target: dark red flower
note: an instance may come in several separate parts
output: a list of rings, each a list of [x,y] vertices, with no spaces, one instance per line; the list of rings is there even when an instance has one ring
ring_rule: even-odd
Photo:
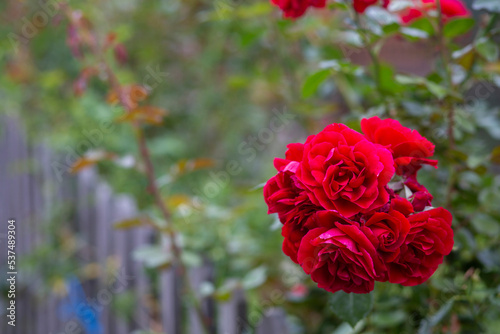
[[[336,210],[345,217],[350,217],[360,212],[368,212],[384,205],[388,202],[389,196],[385,187],[394,174],[393,160],[390,152],[381,146],[367,141],[364,136],[342,124],[332,124],[316,135],[309,137],[304,145],[302,161],[297,168],[296,173],[297,178],[308,190],[308,194],[312,202],[317,205],[329,210]]]
[[[414,0],[415,4],[414,7],[408,9],[401,14],[401,18],[402,22],[407,24],[419,18],[424,16],[428,11],[433,10],[437,10],[437,5],[436,0]],[[462,1],[458,0],[441,0],[441,9],[444,21],[448,20],[455,17],[468,17],[471,15],[467,7]]]
[[[381,145],[387,148],[392,152],[396,168],[397,175],[410,175],[415,174],[420,169],[422,164],[429,164],[437,167],[437,161],[424,158],[434,155],[434,145],[424,137],[419,134],[417,130],[412,130],[401,125],[398,121],[391,119],[383,119],[376,117],[361,120],[361,128],[368,140]]]
[[[341,221],[334,223],[334,227],[321,227],[310,230],[303,238],[298,253],[298,260],[304,271],[317,283],[319,287],[331,292],[342,290],[348,293],[367,293],[373,290],[375,280],[383,275],[386,269],[376,250],[378,241],[373,235],[366,234],[359,228],[359,224],[353,222],[346,224]],[[317,219],[334,222],[336,214],[331,211],[325,211]]]
[[[387,213],[376,213],[367,220],[365,226],[370,228],[374,235],[374,236],[378,238],[379,244],[378,250],[380,254],[385,262],[392,262],[400,253],[400,247],[404,242],[410,229],[410,224],[407,218],[399,212],[392,210]]]
[[[272,3],[280,8],[283,12],[284,17],[289,18],[297,18],[302,16],[310,6],[311,7],[324,8],[326,4],[326,0],[271,0]]]
[[[402,245],[399,257],[392,262],[387,264],[389,281],[392,283],[398,283],[407,286],[411,286],[420,284],[426,281],[436,270],[443,261],[443,257],[451,252],[454,243],[453,238],[453,231],[451,227],[452,220],[452,216],[448,211],[443,208],[436,208],[434,209],[414,214],[408,217],[410,224],[410,230],[404,244]]]
[[[360,13],[364,13],[367,8],[373,5],[380,4],[384,5],[383,6],[383,7],[387,7],[389,5],[390,1],[391,0],[353,0],[353,6],[356,11]]]
[[[406,199],[401,197],[397,195],[395,195],[395,197],[391,199],[390,208],[392,210],[397,211],[403,214],[403,215],[408,216],[415,211],[414,210],[414,209],[411,202]]]

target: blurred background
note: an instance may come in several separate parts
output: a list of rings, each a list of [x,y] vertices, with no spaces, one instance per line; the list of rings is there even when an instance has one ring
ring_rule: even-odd
[[[72,9],[86,17],[99,37],[114,33],[116,46],[109,54],[109,62],[121,83],[142,85],[149,91],[148,102],[168,112],[162,125],[144,127],[156,172],[157,182],[171,215],[170,225],[177,231],[193,295],[184,294],[186,282],[180,281],[171,257],[168,239],[159,232],[163,223],[148,186],[132,127],[125,122],[115,122],[121,109],[109,103],[108,86],[96,77],[81,79],[93,58],[75,59],[69,25],[57,2],[6,0],[1,2],[0,77],[0,151],[2,288],[0,332],[25,334],[72,333],[102,334],[203,333],[199,310],[210,319],[210,333],[243,333],[494,333],[500,324],[500,248],[498,152],[500,134],[498,81],[479,79],[467,87],[467,96],[488,95],[473,105],[473,117],[457,115],[457,139],[459,147],[455,156],[466,167],[449,182],[449,164],[440,160],[446,154],[446,131],[438,102],[416,91],[402,91],[391,75],[382,77],[388,96],[403,96],[393,104],[401,111],[397,117],[403,124],[417,129],[437,145],[440,170],[424,169],[421,182],[435,194],[436,207],[451,201],[458,217],[454,250],[428,284],[410,288],[384,283],[376,284],[373,314],[353,328],[334,313],[330,294],[317,288],[304,273],[281,252],[281,225],[275,216],[268,216],[261,185],[274,174],[273,157],[283,157],[288,143],[298,142],[332,122],[343,122],[358,130],[361,117],[378,114],[378,97],[370,78],[358,76],[358,66],[369,64],[366,53],[349,45],[349,34],[338,34],[346,17],[333,11],[314,11],[299,21],[282,20],[281,13],[266,0],[68,1]],[[437,51],[428,40],[409,41],[396,35],[385,43],[380,54],[392,71],[421,76],[432,75]],[[16,328],[7,325],[7,247],[7,219],[16,219],[17,307]],[[70,173],[71,166],[87,152],[112,152],[118,157],[83,167],[79,173]],[[343,70],[316,86],[312,77],[322,60],[339,61]],[[451,200],[446,193],[448,182],[460,183]],[[471,42],[472,33],[458,39],[457,48]],[[497,146],[496,160],[487,160]]]

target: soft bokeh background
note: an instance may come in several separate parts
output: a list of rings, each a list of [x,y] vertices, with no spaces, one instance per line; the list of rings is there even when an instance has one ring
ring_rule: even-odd
[[[358,64],[368,64],[366,54],[349,46],[349,36],[339,34],[345,16],[331,11],[319,11],[295,22],[282,20],[279,12],[266,1],[195,0],[143,1],[91,1],[69,1],[73,8],[81,9],[102,37],[112,30],[126,49],[126,61],[122,65],[110,54],[110,60],[122,83],[149,84],[151,93],[148,103],[165,108],[169,113],[162,127],[147,127],[146,132],[163,193],[174,216],[172,224],[182,234],[184,247],[196,264],[202,254],[215,264],[215,290],[230,290],[228,280],[251,281],[245,285],[250,310],[276,306],[285,308],[292,333],[349,333],[353,330],[331,311],[331,294],[318,289],[281,251],[280,223],[268,214],[259,186],[275,173],[272,164],[274,156],[283,156],[287,143],[302,141],[331,122],[343,122],[358,130],[361,117],[382,113],[377,106],[382,104],[370,78],[359,74]],[[427,90],[395,83],[393,71],[409,74],[436,76],[440,69],[435,46],[431,40],[410,41],[395,35],[382,50],[382,56],[388,67],[382,79],[387,100],[396,112],[391,115],[406,125],[417,129],[436,144],[440,170],[426,169],[420,173],[421,181],[435,196],[435,206],[448,206],[455,216],[456,247],[429,283],[411,288],[382,283],[375,286],[374,310],[357,330],[366,333],[414,333],[427,320],[438,333],[494,333],[500,324],[500,261],[500,179],[498,175],[500,128],[499,107],[498,43],[493,41],[492,71],[477,71],[463,88],[472,103],[457,108],[456,129],[458,148],[452,152],[448,151],[443,105]],[[22,125],[30,142],[42,143],[64,159],[71,149],[83,155],[82,141],[86,140],[85,132],[98,128],[102,121],[116,119],[121,112],[106,102],[107,86],[94,77],[80,97],[76,97],[74,85],[84,65],[74,58],[66,42],[66,21],[57,13],[50,23],[38,29],[26,43],[14,44],[8,34],[21,31],[26,19],[41,8],[37,2],[7,0],[0,3],[2,37],[0,47],[2,72],[0,76],[1,112]],[[61,201],[48,220],[38,217],[37,224],[42,224],[47,242],[39,247],[20,266],[43,281],[42,296],[57,290],[74,268],[58,258],[71,262],[71,255],[93,242],[71,227],[71,211],[76,203]],[[138,170],[103,161],[94,167],[115,192],[133,195],[139,208],[154,217],[159,216],[146,189],[146,179]],[[132,162],[138,155],[132,128],[122,123],[114,126],[95,147],[116,153]],[[324,60],[342,60],[347,56],[353,63],[341,61],[342,69],[316,88],[303,89],[304,83]],[[133,301],[122,299],[112,312],[129,314]],[[456,50],[468,44],[475,37],[472,32],[456,40]],[[230,161],[236,161],[238,171],[226,178]],[[197,167],[182,173],[186,160],[198,162]],[[160,269],[147,268],[153,286]],[[270,130],[276,116],[284,123],[277,130]],[[276,289],[286,296],[275,300],[270,296]],[[62,183],[69,182],[74,176],[63,172]],[[461,166],[451,179],[449,172],[453,166]],[[30,169],[27,163],[10,169]],[[151,287],[151,304],[158,302]],[[77,240],[69,249],[64,240]],[[293,279],[285,279],[283,272],[292,273]],[[480,22],[485,14],[475,13]],[[157,235],[151,243],[159,243]]]

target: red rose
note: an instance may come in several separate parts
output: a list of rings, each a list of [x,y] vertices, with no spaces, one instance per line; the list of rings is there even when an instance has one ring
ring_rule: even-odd
[[[268,214],[277,213],[282,223],[286,221],[288,213],[295,208],[296,203],[296,199],[299,195],[301,191],[296,184],[294,173],[298,163],[290,163],[290,169],[286,169],[278,172],[278,174],[269,180],[264,187],[264,196],[266,203],[268,206]]]
[[[332,124],[316,135],[309,137],[304,145],[302,161],[297,168],[296,175],[299,180],[308,190],[308,194],[314,204],[330,210],[336,210],[345,217],[350,217],[360,212],[368,212],[384,205],[388,202],[389,196],[385,187],[394,174],[393,160],[391,154],[387,149],[366,140],[364,136],[342,124]]]
[[[310,228],[316,227],[313,223],[311,216],[315,214],[320,208],[311,203],[306,193],[297,186],[295,182],[296,178],[291,170],[285,168],[285,170],[281,171],[267,182],[264,188],[264,194],[265,200],[268,206],[268,214],[277,213],[280,220],[284,225],[282,229],[282,234],[285,238],[283,245],[283,249],[284,253],[297,263],[297,251],[302,238]],[[292,162],[290,167],[295,164]]]
[[[452,217],[450,213],[443,208],[436,208],[434,209],[414,214],[408,217],[411,227],[405,242],[402,246],[399,257],[392,262],[387,264],[389,280],[392,283],[398,283],[407,286],[412,286],[420,284],[426,281],[436,270],[443,260],[443,257],[451,252],[454,243],[453,238],[453,231],[451,227]]]
[[[367,293],[374,289],[374,280],[382,276],[386,269],[376,250],[378,240],[371,235],[363,232],[356,223],[345,224],[341,222],[334,222],[334,227],[320,227],[309,231],[302,240],[298,254],[298,261],[305,272],[311,275],[312,280],[318,283],[318,287],[331,292],[342,290],[348,293]],[[326,211],[318,216],[319,221],[324,220],[330,222],[335,221],[335,214],[330,211]]]
[[[408,175],[415,174],[422,164],[429,164],[434,166],[438,165],[436,160],[423,159],[434,154],[434,145],[415,130],[412,130],[401,125],[398,121],[391,119],[380,120],[379,116],[361,120],[361,128],[367,139],[374,143],[380,144],[388,149],[392,152],[396,167],[396,171],[399,175],[408,174]]]
[[[303,154],[304,144],[298,143],[294,143],[287,145],[288,149],[285,154],[285,159],[279,158],[275,158],[274,162],[274,166],[276,170],[281,171],[285,169],[290,163],[291,162],[299,162],[302,160]]]
[[[282,234],[284,238],[283,245],[283,252],[297,263],[297,253],[302,237],[307,233],[309,229],[317,227],[314,223],[315,220],[311,216],[323,208],[315,206],[311,201],[296,178],[295,173],[298,163],[295,159],[302,158],[301,148],[303,144],[290,144],[285,159],[276,158],[274,162],[278,174],[270,179],[264,187],[264,196],[268,209],[268,214],[277,213],[280,220],[284,225],[282,229]]]
[[[303,222],[306,223],[303,225],[297,222],[290,222],[283,225],[281,233],[284,238],[282,246],[282,249],[285,255],[287,255],[294,262],[298,264],[297,256],[300,244],[304,236],[308,233],[309,229],[304,225],[310,225],[314,224],[312,216],[307,216]]]
[[[401,18],[402,22],[407,24],[425,15],[425,13],[431,10],[437,10],[437,5],[436,0],[415,0],[415,6],[407,10],[402,13]],[[471,15],[465,4],[459,0],[441,0],[441,9],[444,22],[454,17],[468,17]]]
[[[381,212],[373,214],[364,225],[367,227],[373,232],[374,236],[378,238],[379,244],[379,252],[385,262],[391,262],[399,256],[401,246],[404,242],[410,229],[410,224],[407,218],[399,212],[393,210],[386,213]]]
[[[408,200],[397,195],[391,199],[390,208],[390,210],[394,210],[399,212],[406,216],[408,216],[415,211],[412,205]]]
[[[271,0],[272,3],[280,8],[283,12],[284,17],[289,18],[297,18],[302,16],[306,11],[310,7],[324,8],[326,4],[326,0]]]
[[[353,6],[356,11],[360,13],[364,13],[367,8],[378,3],[382,3],[383,7],[387,7],[388,6],[390,1],[388,0],[381,0],[383,1],[375,0],[353,0]]]

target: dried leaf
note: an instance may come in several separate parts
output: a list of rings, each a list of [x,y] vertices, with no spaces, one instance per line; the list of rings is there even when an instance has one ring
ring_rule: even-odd
[[[118,121],[125,122],[138,122],[150,124],[154,125],[158,125],[162,124],[164,116],[167,115],[167,111],[163,109],[157,107],[151,106],[142,106],[136,108],[119,118]]]
[[[187,205],[191,204],[191,198],[185,195],[172,195],[166,199],[166,204],[171,208],[176,208],[180,206],[181,205]]]
[[[182,160],[172,167],[172,174],[179,175],[194,171],[201,169],[210,168],[215,165],[215,160],[208,158],[197,158],[199,159],[186,160]]]
[[[117,222],[112,226],[116,229],[127,229],[144,225],[149,218],[145,217],[135,217],[137,218],[128,219]]]
[[[98,162],[104,160],[113,160],[117,158],[117,155],[113,153],[102,151],[88,151],[85,155],[81,157],[71,166],[70,171],[72,173],[76,173],[84,169],[92,166]]]
[[[145,87],[135,84],[133,85],[122,86],[119,91],[113,90],[108,94],[107,98],[107,102],[111,104],[116,104],[120,102],[125,102],[128,106],[132,108],[136,108],[139,102],[143,101],[148,95],[148,91]]]

